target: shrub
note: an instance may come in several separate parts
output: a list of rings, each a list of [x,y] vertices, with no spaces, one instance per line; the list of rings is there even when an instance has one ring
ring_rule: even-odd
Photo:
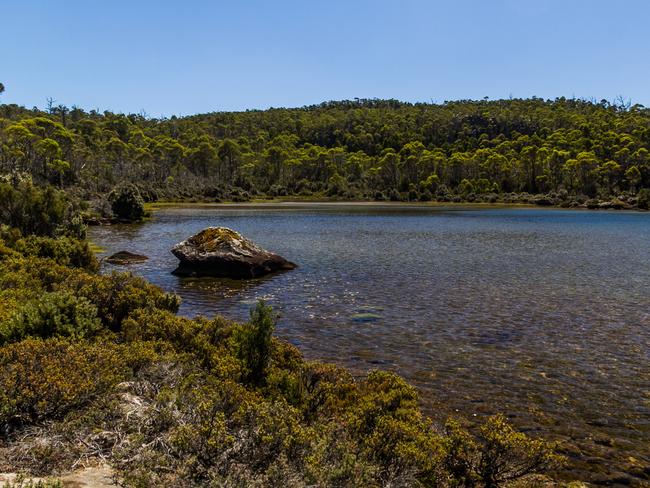
[[[430,422],[424,420],[418,407],[416,390],[395,374],[375,371],[369,374],[367,380],[355,383],[334,371],[319,368],[325,375],[323,383],[317,388],[324,392],[329,390],[330,406],[336,410],[321,410],[313,427],[320,439],[312,445],[313,452],[307,457],[308,469],[318,485],[333,486],[445,486],[449,479],[442,469],[443,445],[431,427]]]
[[[79,338],[89,337],[96,334],[101,328],[101,324],[97,316],[97,308],[84,298],[75,296],[68,292],[53,292],[41,295],[38,299],[27,302],[13,318],[0,326],[0,344],[19,341],[26,337],[37,337],[46,338],[56,336]]]
[[[646,188],[642,188],[644,189],[639,190],[637,194],[637,204],[639,208],[646,209],[650,209],[650,189]]]
[[[186,351],[192,350],[196,352],[196,340],[200,332],[200,325],[195,321],[177,316],[167,311],[158,309],[141,309],[136,310],[123,321],[121,329],[122,335],[127,342],[158,340],[164,340],[174,345],[177,350]]]
[[[416,184],[411,183],[409,186],[408,196],[408,200],[411,201],[417,201],[419,198],[419,194],[415,185]]]
[[[0,332],[5,327],[3,324],[7,324],[19,309],[23,298],[23,289],[8,289],[6,290],[0,290]]]
[[[33,185],[30,180],[17,180],[10,183],[0,183],[0,223],[19,229],[25,235],[30,234],[52,236],[65,224],[66,211],[68,204],[65,194],[49,186],[42,189]]]
[[[305,399],[303,407],[303,414],[307,422],[320,416],[327,418],[340,414],[353,400],[357,385],[349,371],[334,365],[315,362],[303,366],[301,375]]]
[[[0,348],[0,429],[5,432],[16,426],[48,418],[60,417],[73,408],[81,406],[116,383],[124,379],[125,371],[117,349],[109,344],[100,343],[92,344],[71,342],[58,338],[48,340],[30,339]]]
[[[454,420],[447,421],[444,439],[446,453],[445,466],[450,475],[462,486],[483,486],[487,488],[495,488],[534,473],[544,472],[557,467],[563,463],[563,458],[553,452],[555,446],[542,440],[532,439],[520,432],[515,431],[506,421],[502,415],[489,417],[480,428],[478,436],[474,437]]]
[[[140,308],[152,309],[156,308],[176,312],[180,305],[180,298],[174,294],[168,294],[140,277],[136,277],[129,273],[114,272],[107,276],[99,276],[87,274],[81,274],[73,276],[65,282],[65,286],[81,296],[85,297],[97,307],[99,317],[104,325],[114,331],[119,331],[123,320],[132,312]]]
[[[264,380],[271,353],[271,338],[275,326],[276,318],[271,307],[261,301],[251,311],[251,320],[246,324],[241,324],[235,331],[233,338],[233,343],[236,356],[242,361],[245,369],[245,381],[254,384],[261,384]]]
[[[0,257],[0,289],[22,289],[24,296],[37,295],[45,291],[54,291],[60,288],[61,283],[73,276],[82,275],[88,275],[85,271],[78,268],[72,268],[59,264],[52,259],[22,256],[19,252],[10,256],[6,255],[4,259]]]
[[[392,373],[379,371],[369,373],[367,380],[361,386],[361,395],[357,398],[352,411],[354,416],[351,430],[358,438],[358,442],[364,449],[365,455],[380,466],[384,476],[402,477],[412,475],[429,484],[434,482],[439,476],[438,469],[442,455],[442,446],[438,438],[434,434],[429,421],[425,421],[419,408],[417,391],[402,378]]]
[[[440,184],[440,179],[437,174],[430,174],[426,179],[421,181],[420,185],[423,189],[428,191],[432,193],[436,192]]]
[[[144,202],[137,187],[132,184],[125,184],[115,189],[110,193],[108,198],[113,212],[117,218],[130,222],[134,222],[141,221],[145,216]]]
[[[274,184],[269,188],[268,193],[271,196],[286,196],[288,193],[286,187],[283,186],[279,184]]]
[[[66,266],[78,267],[86,269],[90,271],[97,271],[99,266],[94,254],[91,250],[87,242],[71,238],[65,237],[54,238],[33,236],[17,240],[13,247],[19,252],[26,256],[32,256],[52,259],[59,264]]]
[[[515,431],[506,421],[502,415],[491,417],[481,427],[478,440],[481,445],[477,473],[486,488],[495,488],[504,484],[531,474],[545,471],[558,466],[563,462],[562,458],[553,452],[553,445],[541,440],[531,439],[523,433]]]

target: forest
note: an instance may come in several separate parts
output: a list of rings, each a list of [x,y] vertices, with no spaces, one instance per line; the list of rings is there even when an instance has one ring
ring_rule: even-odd
[[[0,105],[0,173],[19,172],[30,174],[34,182],[64,188],[87,200],[98,200],[126,182],[135,182],[144,201],[238,201],[285,197],[313,199],[468,202],[513,202],[549,205],[621,208],[647,208],[650,202],[650,109],[624,101],[600,102],[561,98],[551,100],[535,99],[465,100],[435,104],[370,99],[330,102],[308,107],[213,113],[157,119],[141,114],[102,113],[49,103],[47,110],[29,109],[14,105]]]

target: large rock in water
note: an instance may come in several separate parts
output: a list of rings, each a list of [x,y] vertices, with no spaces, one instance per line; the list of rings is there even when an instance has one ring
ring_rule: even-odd
[[[209,276],[226,277],[242,279],[259,277],[275,271],[294,269],[296,265],[279,256],[260,247],[234,230],[223,227],[209,227],[173,247],[171,251],[180,261],[179,265],[173,273],[180,276]]]

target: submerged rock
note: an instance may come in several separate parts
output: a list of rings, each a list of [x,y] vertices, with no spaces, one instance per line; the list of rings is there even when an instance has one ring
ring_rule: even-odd
[[[106,258],[105,261],[113,264],[124,265],[128,264],[139,263],[147,260],[149,258],[147,256],[136,254],[126,251],[120,251]]]
[[[368,312],[364,312],[360,313],[352,314],[351,319],[352,321],[360,323],[370,322],[374,322],[382,319],[382,315],[376,313]]]
[[[173,247],[171,251],[180,261],[179,265],[173,273],[180,276],[206,276],[227,277],[241,279],[259,277],[276,271],[293,269],[297,266],[280,256],[260,247],[234,230],[223,227],[209,227]]]

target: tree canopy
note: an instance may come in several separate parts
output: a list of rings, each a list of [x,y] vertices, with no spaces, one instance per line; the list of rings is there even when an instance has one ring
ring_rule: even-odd
[[[450,195],[565,192],[590,198],[626,192],[633,194],[650,186],[650,109],[638,105],[560,98],[553,100],[535,98],[488,101],[461,100],[439,104],[413,104],[390,100],[363,100],[328,102],[303,108],[221,112],[163,119],[52,106],[47,111],[0,104],[0,172],[16,170],[32,173],[33,181],[80,188],[85,194],[105,193],[121,183],[135,182],[146,201],[158,198],[248,198],[254,195],[326,195],[344,198],[440,199]]]

